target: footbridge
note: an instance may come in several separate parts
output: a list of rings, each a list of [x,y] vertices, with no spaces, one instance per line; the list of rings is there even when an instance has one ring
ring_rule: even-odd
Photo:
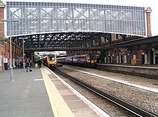
[[[74,3],[38,2],[23,2],[7,1],[9,2],[4,2],[6,6],[6,17],[7,21],[6,25],[7,29],[7,36],[13,38],[11,39],[16,40],[17,44],[22,43],[23,38],[25,41],[25,51],[60,51],[83,50],[101,50],[109,48],[111,43],[119,38],[121,38],[123,41],[130,37],[146,37],[146,21],[145,14],[146,16],[145,7],[129,6],[106,5],[102,4],[94,4]]]

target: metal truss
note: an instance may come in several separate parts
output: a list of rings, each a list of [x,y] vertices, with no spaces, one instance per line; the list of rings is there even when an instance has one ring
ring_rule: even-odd
[[[76,50],[80,50],[82,48],[83,48],[82,50],[87,50],[91,48],[92,49],[91,47],[98,47],[96,48],[101,49],[100,47],[101,39],[102,35],[106,35],[105,34],[93,32],[88,32],[90,33],[84,32],[70,32],[68,33],[55,33],[37,34],[28,35],[18,36],[13,36],[12,38],[19,40],[17,43],[21,43],[22,45],[22,39],[25,39],[25,50],[43,51],[59,51]]]
[[[85,47],[92,46],[96,44],[101,46],[101,40],[100,42],[101,36],[111,42],[111,36],[110,38],[109,33],[134,35],[139,36],[146,36],[145,25],[145,7],[120,6],[110,5],[88,4],[69,3],[37,2],[6,2],[7,16],[7,20],[17,20],[20,22],[7,22],[7,24],[12,23],[10,28],[8,24],[7,26],[7,35],[12,34],[10,35],[19,37],[24,35],[28,35],[29,41],[26,45],[26,48],[55,48],[78,47]],[[103,35],[96,36],[96,32]]]

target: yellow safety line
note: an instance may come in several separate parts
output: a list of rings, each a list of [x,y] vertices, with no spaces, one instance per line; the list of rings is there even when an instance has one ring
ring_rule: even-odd
[[[43,76],[45,87],[46,85],[46,88],[50,102],[52,110],[54,114],[54,117],[75,117],[72,112],[68,106],[65,102],[64,100],[57,90],[55,86],[48,76],[45,71],[46,70],[45,68],[41,68],[41,72]]]

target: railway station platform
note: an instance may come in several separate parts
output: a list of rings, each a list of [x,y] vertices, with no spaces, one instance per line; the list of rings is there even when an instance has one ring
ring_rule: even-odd
[[[3,71],[0,72],[0,117],[99,117],[99,114],[87,104],[77,96],[58,79],[56,75],[48,69],[44,67],[40,68],[31,68],[33,72],[27,72],[23,70],[25,69],[14,69],[13,72],[13,78],[14,82],[10,82],[10,72],[9,70]]]
[[[126,74],[139,76],[152,78],[157,79],[158,79],[157,77],[158,71],[158,65],[135,65],[119,64],[102,64],[98,63],[97,65],[97,69],[108,71],[121,73],[125,73]]]

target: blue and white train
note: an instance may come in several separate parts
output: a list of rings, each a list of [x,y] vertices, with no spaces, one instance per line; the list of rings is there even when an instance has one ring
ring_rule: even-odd
[[[79,66],[90,67],[96,67],[96,64],[97,60],[96,55],[90,54],[83,54],[81,55],[76,55],[72,56],[60,57],[57,58],[57,62],[63,64],[75,65]]]

